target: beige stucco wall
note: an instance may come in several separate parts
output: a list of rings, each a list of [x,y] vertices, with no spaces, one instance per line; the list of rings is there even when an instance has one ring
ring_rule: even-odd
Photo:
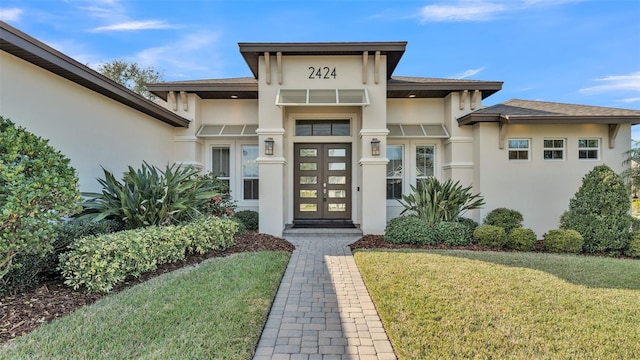
[[[0,114],[42,138],[49,139],[52,146],[59,150],[71,160],[71,164],[78,172],[81,191],[96,191],[101,188],[95,179],[103,176],[101,166],[118,176],[130,166],[139,167],[143,161],[162,167],[173,159],[173,127],[69,81],[4,52],[0,52]]]
[[[608,132],[608,125],[588,124],[564,125],[509,125],[507,130],[504,149],[499,149],[498,123],[481,123],[473,126],[474,142],[475,183],[486,201],[486,206],[481,211],[481,220],[490,211],[501,206],[517,210],[523,214],[525,227],[533,228],[539,239],[547,231],[558,227],[560,215],[568,209],[569,201],[581,185],[583,176],[598,165],[606,164],[619,174],[623,170],[623,152],[631,146],[630,125],[622,125],[617,135],[615,149],[609,149]],[[509,138],[531,139],[530,161],[508,161],[508,142]],[[566,143],[565,160],[555,161],[543,160],[543,142],[545,138],[564,138]],[[577,146],[578,138],[600,138],[600,160],[579,160]]]

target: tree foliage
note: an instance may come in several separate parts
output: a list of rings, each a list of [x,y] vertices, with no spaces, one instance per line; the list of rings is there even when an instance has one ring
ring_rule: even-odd
[[[629,196],[621,177],[605,164],[596,167],[585,176],[581,186],[575,195],[570,201],[569,210],[563,214],[560,220],[560,228],[577,230],[584,238],[583,251],[588,253],[601,252],[622,252],[629,244],[632,219],[629,213],[631,204]]]
[[[621,175],[624,182],[628,187],[633,195],[637,196],[638,191],[640,191],[640,141],[632,141],[632,148],[625,153],[626,158],[623,163],[626,169]]]
[[[19,254],[45,255],[53,250],[52,242],[55,238],[57,225],[63,217],[72,214],[76,209],[76,203],[79,199],[78,186],[78,179],[69,159],[49,145],[47,141],[17,126],[9,120],[0,116],[0,279],[16,264],[12,260]]]
[[[121,59],[117,59],[98,66],[97,71],[114,81],[145,97],[149,99],[155,99],[155,96],[148,92],[145,85],[149,83],[154,83],[164,81],[164,77],[162,73],[151,67],[143,67],[134,62],[130,62]]]

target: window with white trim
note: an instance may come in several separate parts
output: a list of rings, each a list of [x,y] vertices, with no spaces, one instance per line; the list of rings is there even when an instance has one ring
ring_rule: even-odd
[[[423,183],[426,179],[435,175],[435,163],[434,159],[435,151],[435,145],[420,145],[416,147],[416,156],[415,160],[416,172],[416,181],[417,189],[421,189]]]
[[[402,195],[403,183],[403,145],[387,145],[387,157],[390,161],[387,163],[386,186],[386,199],[401,199]]]
[[[600,142],[599,139],[578,139],[578,158],[582,160],[599,160],[599,146]]]
[[[242,145],[242,166],[243,200],[259,200],[259,167],[256,161],[258,157],[258,145]]]
[[[543,139],[543,158],[546,160],[564,160],[565,146],[565,139]]]
[[[530,159],[529,155],[530,151],[530,139],[508,139],[508,156],[509,160],[528,160]]]
[[[229,185],[230,179],[230,150],[228,146],[213,146],[212,149],[212,169],[211,173],[219,179]]]

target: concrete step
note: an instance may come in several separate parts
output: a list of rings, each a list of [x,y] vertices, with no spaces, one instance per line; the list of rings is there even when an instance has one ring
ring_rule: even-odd
[[[358,228],[293,228],[287,227],[283,232],[283,237],[333,237],[360,237],[363,235],[362,231]]]

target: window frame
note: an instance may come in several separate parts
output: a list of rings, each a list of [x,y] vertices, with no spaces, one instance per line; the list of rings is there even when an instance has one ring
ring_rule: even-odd
[[[387,169],[385,167],[385,190],[386,194],[385,196],[387,201],[396,201],[402,198],[402,194],[404,194],[404,187],[406,183],[406,148],[405,144],[387,144],[385,149],[388,159],[389,147],[399,147],[401,151],[401,172],[399,176],[395,176],[389,177],[387,173]],[[388,197],[389,191],[388,193],[389,180],[400,180],[400,196],[391,198]],[[389,159],[390,163],[392,161]]]
[[[509,138],[507,141],[507,153],[509,161],[518,162],[526,162],[531,161],[532,143],[531,138]],[[526,148],[515,147],[511,148],[511,141],[526,141],[528,144]],[[519,158],[511,159],[511,153],[516,151],[519,152],[526,152],[527,156],[526,159]]]
[[[543,138],[543,160],[548,161],[564,161],[566,158],[566,146],[567,142],[565,138]],[[546,156],[546,152],[551,150],[552,154],[556,151],[561,151],[562,157],[560,158],[552,158],[554,157],[548,158]],[[562,147],[557,147],[553,146],[548,148],[545,143],[546,141],[550,141],[554,142],[552,145],[555,145],[555,140],[556,141],[562,141]]]
[[[578,160],[581,161],[598,161],[600,160],[600,156],[601,150],[600,152],[601,144],[602,142],[600,138],[579,138],[577,139],[578,153]],[[594,149],[594,147],[581,147],[580,144],[581,141],[597,141],[597,145]],[[581,151],[594,151],[596,152],[596,156],[595,158],[589,157],[581,157],[580,154]]]
[[[244,151],[245,147],[255,147],[256,152],[256,156],[253,160],[254,162],[260,157],[259,150],[260,150],[258,144],[239,144],[239,150],[241,161],[240,160],[239,178],[240,182],[239,187],[242,191],[242,201],[259,201],[259,178],[260,180],[259,171],[259,164],[255,164],[258,168],[258,172],[257,176],[245,176],[244,169],[245,171],[244,162],[245,162]],[[257,194],[255,198],[246,198],[245,181],[248,180],[258,180],[258,187]]]
[[[206,165],[203,170],[207,173],[213,172],[213,148],[229,148],[229,166],[230,174],[228,178],[229,189],[232,199],[235,200],[240,207],[251,207],[258,206],[259,200],[244,200],[244,181],[242,175],[242,146],[249,145],[258,146],[259,152],[259,144],[256,138],[252,139],[222,139],[210,140],[206,142],[206,156],[204,160]]]
[[[411,175],[413,180],[415,180],[415,185],[418,189],[420,185],[420,180],[425,180],[431,177],[437,176],[437,145],[433,144],[416,143],[411,145],[411,148],[413,152],[412,157],[414,159],[414,163],[412,168],[415,173]],[[428,147],[432,148],[432,175],[426,176],[419,176],[417,172],[418,154],[418,147]]]

